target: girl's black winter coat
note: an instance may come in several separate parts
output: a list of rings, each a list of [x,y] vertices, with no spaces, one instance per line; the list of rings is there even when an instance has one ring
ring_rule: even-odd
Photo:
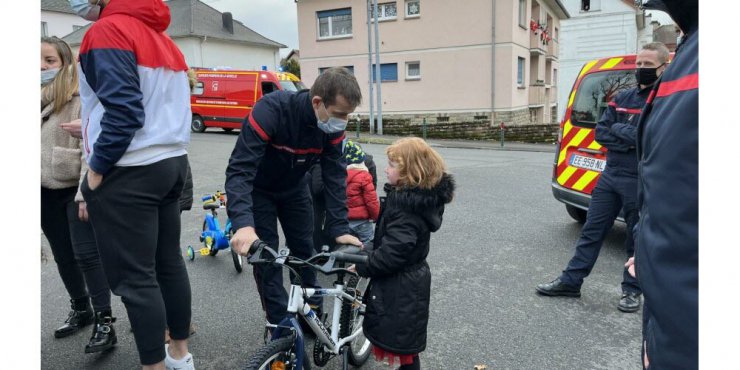
[[[445,174],[438,185],[428,190],[416,188],[406,189],[398,189],[386,184],[385,189],[387,196],[381,207],[381,214],[376,227],[373,249],[365,252],[368,256],[368,264],[357,264],[357,271],[360,276],[371,277],[371,282],[365,297],[367,305],[363,327],[364,335],[375,345],[387,351],[399,354],[416,354],[425,350],[430,298],[431,273],[426,260],[430,246],[430,233],[438,230],[441,226],[445,204],[452,200],[456,183],[451,175]]]

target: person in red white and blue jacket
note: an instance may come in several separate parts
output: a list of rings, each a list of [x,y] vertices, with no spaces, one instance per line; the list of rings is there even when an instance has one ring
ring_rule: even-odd
[[[83,142],[89,170],[81,188],[95,232],[101,258],[110,287],[114,294],[121,296],[130,320],[141,363],[146,366],[193,369],[193,359],[187,348],[191,315],[191,292],[187,272],[179,249],[180,227],[179,202],[187,172],[187,149],[191,116],[187,67],[183,55],[165,32],[170,22],[170,9],[162,0],[73,0],[69,2],[78,15],[95,22],[88,30],[80,46],[79,65]],[[170,329],[171,344],[165,348],[165,327]]]

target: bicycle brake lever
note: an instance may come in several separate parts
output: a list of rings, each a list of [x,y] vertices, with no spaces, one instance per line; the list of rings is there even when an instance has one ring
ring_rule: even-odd
[[[261,244],[256,251],[248,257],[248,263],[250,264],[254,264],[259,263],[264,261],[264,260],[260,258],[264,249],[264,248]]]
[[[333,271],[333,267],[335,263],[336,258],[333,256],[329,255],[329,257],[326,263],[321,267],[321,271],[326,274],[331,274]]]

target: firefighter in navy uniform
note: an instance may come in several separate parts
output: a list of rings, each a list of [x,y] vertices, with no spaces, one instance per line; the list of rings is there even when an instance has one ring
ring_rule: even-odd
[[[640,171],[638,190],[638,201],[641,217],[636,233],[636,255],[626,264],[634,269],[645,294],[645,306],[643,312],[643,366],[652,370],[698,368],[698,136],[698,67],[699,61],[698,0],[650,0],[643,3],[644,8],[666,11],[684,33],[671,65],[662,76],[651,93],[639,123],[638,148]]]
[[[638,221],[637,192],[637,156],[636,152],[637,124],[641,111],[655,82],[664,69],[669,57],[669,50],[661,43],[652,43],[644,45],[636,60],[636,87],[619,92],[610,103],[597,124],[595,138],[598,143],[607,148],[607,164],[594,189],[586,220],[579,239],[576,244],[575,253],[560,277],[551,282],[538,285],[536,289],[539,294],[551,296],[581,297],[580,289],[584,279],[592,271],[605,238],[622,209],[627,226],[627,233],[625,247],[628,257],[634,254],[633,228]],[[634,312],[639,310],[641,290],[636,278],[630,275],[626,267],[623,273],[622,294],[617,307],[622,312]]]
[[[231,239],[231,245],[240,255],[247,255],[250,247],[258,238],[277,250],[279,243],[277,224],[279,219],[291,255],[307,260],[313,253],[313,211],[311,197],[305,174],[315,161],[321,164],[326,204],[326,231],[339,244],[350,244],[361,246],[361,242],[349,234],[345,192],[346,170],[342,158],[342,144],[348,116],[361,102],[361,92],[355,77],[344,68],[331,68],[320,75],[311,89],[295,93],[279,91],[266,95],[256,103],[251,114],[246,118],[227,167],[225,187],[229,202],[227,210],[236,234]],[[277,325],[286,315],[288,296],[283,286],[282,267],[273,265],[254,266],[253,273],[268,321]],[[299,271],[304,285],[318,287],[314,270],[306,268]],[[321,310],[321,297],[308,302]]]

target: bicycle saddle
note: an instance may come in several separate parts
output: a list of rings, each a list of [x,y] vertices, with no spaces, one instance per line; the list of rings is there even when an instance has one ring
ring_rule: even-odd
[[[218,203],[213,202],[209,202],[204,204],[203,207],[204,210],[212,210],[219,209],[220,207]]]

